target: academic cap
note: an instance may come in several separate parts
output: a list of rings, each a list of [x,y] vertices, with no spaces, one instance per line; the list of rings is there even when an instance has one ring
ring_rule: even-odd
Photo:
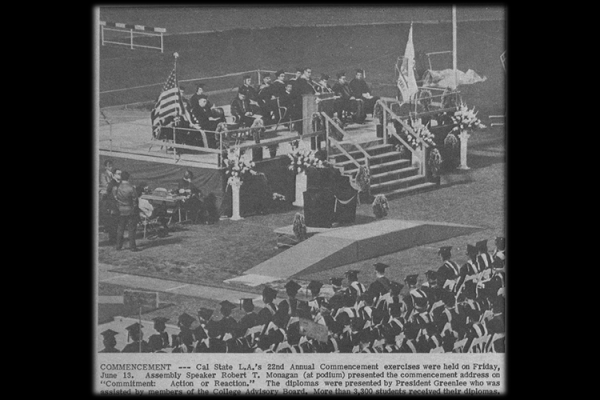
[[[221,309],[229,310],[233,310],[236,306],[234,304],[227,300],[223,300],[225,301],[220,302]]]
[[[301,287],[298,283],[292,280],[291,280],[285,284],[285,288],[288,290],[295,292],[297,292]]]
[[[156,317],[152,319],[153,321],[158,322],[166,323],[169,319],[164,317],[159,317],[161,316],[157,317]]]
[[[276,290],[268,286],[266,286],[263,290],[262,294],[264,297],[271,298],[276,298],[276,297],[278,293]]]
[[[357,275],[358,275],[360,271],[356,270],[350,270],[345,273],[345,275],[349,278],[347,279],[353,280],[357,280]]]
[[[244,75],[243,78],[243,80],[250,79],[251,79],[251,75]]]
[[[451,253],[452,246],[443,246],[445,247],[440,247],[438,254],[439,254],[444,257],[448,257],[452,254]]]
[[[207,308],[200,308],[199,312],[198,310],[198,315],[203,319],[208,321],[212,316],[214,312],[215,311]]]
[[[505,238],[503,237],[496,237],[495,240],[497,247],[504,247],[505,245]]]
[[[375,263],[374,266],[376,271],[382,274],[385,273],[385,269],[389,267],[390,266],[382,263]]]
[[[129,331],[129,333],[136,332],[140,332],[140,330],[144,327],[137,322],[125,328]]]
[[[329,75],[325,74],[321,74],[320,80],[328,80],[330,79]]]
[[[240,299],[240,309],[242,309],[250,311],[254,309],[253,299],[251,298],[242,298],[244,299]]]
[[[434,270],[427,270],[425,274],[427,278],[432,280],[437,279],[437,272]]]
[[[342,285],[343,278],[330,278],[331,285],[338,286],[338,287]]]
[[[393,281],[389,283],[391,284],[390,285],[392,292],[398,293],[403,289],[404,285],[398,282],[394,281]]]
[[[275,76],[278,77],[280,76],[278,75],[285,74],[285,71],[283,70],[278,70],[277,72],[276,70]]]
[[[477,254],[477,247],[469,244],[467,244],[467,254],[474,255],[472,254]]]
[[[108,338],[113,337],[119,333],[110,329],[104,330],[106,331],[101,332],[101,334],[105,339]]]
[[[203,94],[202,94],[198,96],[198,99],[206,99],[208,98],[207,95]]]
[[[307,288],[311,291],[318,292],[321,288],[324,285],[319,281],[313,280],[308,284]]]
[[[487,240],[484,240],[476,242],[476,247],[479,251],[486,252],[487,250]]]
[[[362,73],[360,74],[364,73],[364,70],[359,68],[360,69],[356,69],[356,73]]]
[[[196,86],[198,88],[203,88],[207,85],[204,83],[197,83]]]
[[[417,284],[417,282],[418,274],[413,274],[411,275],[407,275],[405,278],[405,282],[409,285],[413,286]]]
[[[339,72],[336,75],[338,79],[341,78],[341,77],[346,75],[347,74],[343,71]]]
[[[189,327],[195,320],[193,317],[188,314],[184,312],[184,313],[179,316],[179,322],[184,326],[185,326]]]

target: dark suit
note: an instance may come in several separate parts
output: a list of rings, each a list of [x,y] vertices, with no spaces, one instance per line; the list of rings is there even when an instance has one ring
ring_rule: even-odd
[[[356,113],[358,110],[358,101],[355,99],[351,100],[350,98],[354,96],[353,95],[348,83],[344,83],[336,82],[333,86],[333,91],[336,96],[340,96],[340,98],[334,101],[334,111],[337,112],[339,118],[342,118],[343,111],[350,113]]]
[[[365,105],[365,113],[373,114],[374,105],[379,98],[378,96],[374,96],[369,99],[364,97],[364,93],[371,93],[370,89],[364,79],[360,79],[353,78],[349,84],[350,89],[355,97],[363,100]]]
[[[135,341],[131,343],[130,343],[125,346],[121,352],[122,353],[139,353],[140,351],[140,343],[139,341]],[[150,349],[147,342],[142,340],[141,345],[141,352],[144,353],[149,353]]]
[[[233,101],[231,105],[231,114],[236,117],[236,120],[243,126],[250,127],[253,123],[255,119],[254,117],[244,115],[248,112],[254,114],[249,101],[248,98],[242,100],[237,96]]]
[[[114,348],[104,348],[104,349],[99,351],[99,353],[120,353],[120,351],[118,349]]]
[[[117,230],[116,246],[117,250],[121,250],[123,243],[123,238],[126,225],[128,229],[128,236],[130,245],[130,249],[137,249],[135,237],[138,220],[138,213],[136,213],[138,197],[135,187],[127,181],[123,181],[119,186],[113,189],[114,196],[116,200],[119,211]]]

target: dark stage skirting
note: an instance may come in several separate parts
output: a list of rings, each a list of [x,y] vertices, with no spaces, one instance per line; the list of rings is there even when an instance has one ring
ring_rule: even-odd
[[[115,167],[127,171],[131,174],[131,181],[134,185],[145,181],[151,189],[161,187],[169,190],[176,189],[179,181],[183,176],[185,170],[189,169],[194,175],[193,184],[200,189],[204,197],[213,194],[216,200],[216,205],[222,215],[231,216],[231,188],[226,188],[226,179],[224,171],[220,170],[189,166],[178,165],[162,162],[158,160],[129,158],[127,154],[120,153],[112,155],[106,155],[100,154],[100,169],[106,159],[111,159]],[[285,156],[275,158],[257,162],[255,169],[265,175],[250,176],[245,179],[240,192],[240,215],[247,216],[256,214],[262,211],[267,212],[274,208],[281,209],[290,209],[295,195],[295,175],[286,168],[290,160]],[[285,202],[273,202],[272,197],[273,192],[286,196]]]

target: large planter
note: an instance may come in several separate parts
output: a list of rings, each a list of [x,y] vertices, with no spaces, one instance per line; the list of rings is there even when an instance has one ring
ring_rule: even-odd
[[[306,173],[304,170],[303,172],[296,174],[295,191],[295,200],[293,203],[294,206],[300,207],[304,207],[304,193],[307,189],[307,178]]]

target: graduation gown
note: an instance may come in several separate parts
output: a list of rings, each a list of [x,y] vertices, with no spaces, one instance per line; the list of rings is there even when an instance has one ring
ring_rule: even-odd
[[[140,346],[139,341],[135,341],[126,345],[121,352],[122,353],[139,353],[140,351]],[[149,345],[146,341],[142,341],[141,344],[141,352],[144,353],[149,353],[150,351]]]

